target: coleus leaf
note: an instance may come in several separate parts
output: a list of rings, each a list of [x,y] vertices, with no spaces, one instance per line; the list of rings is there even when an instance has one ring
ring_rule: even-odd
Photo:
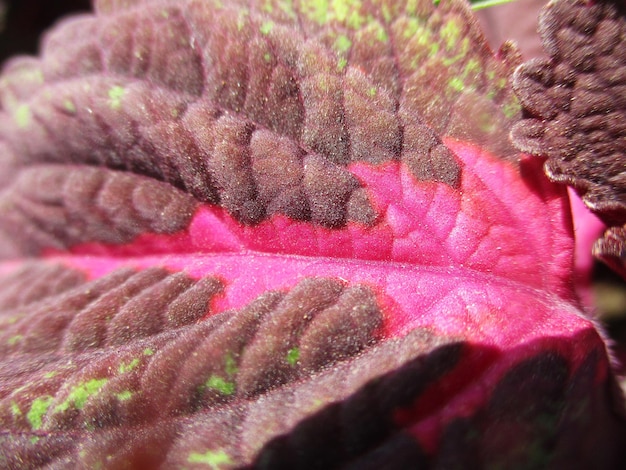
[[[519,153],[508,143],[508,130],[520,117],[520,107],[508,81],[520,58],[511,44],[492,55],[467,6],[455,0],[435,6],[429,1],[260,1],[256,2],[97,0],[94,14],[68,19],[45,36],[40,59],[18,57],[5,66],[0,89],[2,157],[0,303],[0,454],[6,468],[304,468],[511,467],[611,467],[621,461],[625,429],[603,338],[579,309],[571,280],[573,242],[565,189],[546,181],[537,160]]]
[[[569,184],[578,190],[587,206],[599,215],[610,228],[594,247],[594,253],[626,278],[626,181],[625,177],[626,159],[626,56],[623,43],[626,32],[626,8],[622,2],[570,0],[550,3],[540,18],[541,39],[550,59],[534,60],[521,66],[516,73],[513,84],[528,116],[516,124],[512,132],[513,140],[521,150],[546,157],[545,169],[551,180]]]

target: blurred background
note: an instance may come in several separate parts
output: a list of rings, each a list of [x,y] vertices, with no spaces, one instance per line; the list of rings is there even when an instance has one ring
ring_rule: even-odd
[[[18,54],[37,54],[41,33],[62,17],[72,13],[87,12],[91,10],[91,0],[0,0],[0,64],[9,57]],[[542,55],[540,41],[536,31],[538,13],[546,0],[517,0],[511,3],[481,10],[476,13],[488,39],[495,51],[508,38],[516,41],[526,59]],[[615,342],[614,347],[616,354],[626,366],[626,282],[600,263],[593,263],[591,289],[587,294],[590,302],[594,307],[593,314],[605,324],[608,332]],[[583,219],[581,223],[585,225],[587,219]]]

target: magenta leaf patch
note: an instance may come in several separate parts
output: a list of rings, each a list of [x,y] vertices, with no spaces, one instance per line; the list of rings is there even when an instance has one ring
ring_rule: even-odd
[[[626,425],[605,342],[576,299],[572,277],[573,237],[566,190],[545,178],[539,159],[517,152],[507,137],[523,114],[510,82],[519,56],[510,43],[493,55],[467,6],[461,2],[361,0],[312,1],[96,0],[95,13],[65,20],[44,37],[40,58],[15,58],[5,65],[0,82],[0,462],[2,468],[356,468],[613,468],[623,460]]]

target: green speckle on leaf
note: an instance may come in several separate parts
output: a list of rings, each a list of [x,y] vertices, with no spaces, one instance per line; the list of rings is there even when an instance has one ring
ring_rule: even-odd
[[[271,62],[272,57],[270,53],[268,52],[266,52],[263,57],[265,62]]]
[[[288,363],[292,366],[295,366],[299,360],[300,352],[299,348],[295,347],[294,347],[287,352],[286,359]]]
[[[345,35],[342,34],[338,35],[334,43],[334,48],[341,53],[346,53],[351,48],[352,44],[352,41]]]
[[[380,42],[387,43],[389,38],[388,37],[387,33],[383,28],[379,28],[377,32],[377,38]]]
[[[119,86],[114,86],[109,89],[108,94],[109,100],[109,104],[112,109],[119,109],[121,106],[121,101],[123,96],[125,92],[124,88]]]
[[[289,17],[292,19],[297,19],[296,14],[293,7],[293,0],[277,0],[278,7]]]
[[[204,385],[207,389],[215,390],[224,395],[232,395],[235,391],[235,383],[227,381],[223,378],[217,375],[211,375]]]
[[[306,0],[302,2],[302,7],[305,14],[309,19],[314,21],[321,25],[325,24],[327,21],[327,19],[329,8],[328,0]]]
[[[469,60],[468,61],[464,68],[463,73],[464,76],[467,77],[481,72],[482,68],[480,62],[473,58]]]
[[[266,35],[270,33],[273,28],[274,24],[273,22],[269,21],[267,21],[262,24],[260,28],[260,32],[264,35]]]
[[[32,436],[29,438],[29,442],[32,444],[36,444],[41,438],[38,436]]]
[[[22,104],[15,110],[14,114],[14,118],[19,128],[26,128],[30,123],[32,119],[32,114],[30,108],[27,104]]]
[[[125,390],[125,391],[120,392],[115,395],[118,400],[121,401],[126,401],[130,399],[132,397],[133,393],[129,390]]]
[[[417,4],[418,0],[407,0],[406,2],[406,6],[405,10],[408,15],[413,15],[416,13],[417,9]]]
[[[207,465],[212,469],[218,470],[223,464],[229,465],[234,463],[230,456],[223,450],[214,451],[209,450],[204,453],[193,452],[189,454],[187,461],[190,463],[199,463]]]
[[[237,19],[237,27],[238,31],[242,31],[245,26],[246,26],[249,15],[249,12],[246,10],[240,10]]]
[[[331,4],[333,16],[338,21],[353,29],[357,29],[361,28],[365,21],[365,18],[360,14],[361,6],[361,0],[332,0]]]
[[[140,361],[138,358],[134,358],[133,360],[128,363],[121,363],[118,368],[118,372],[121,374],[132,371],[134,369],[139,365]]]
[[[150,356],[154,354],[154,350],[151,348],[145,348],[143,351],[143,355],[146,356]]]
[[[388,4],[384,3],[382,5],[382,11],[383,17],[386,23],[390,23],[392,19],[392,14],[389,10]]]
[[[446,67],[450,66],[456,63],[465,58],[470,49],[469,38],[464,38],[462,42],[461,49],[459,53],[452,57],[445,58],[442,62]]]
[[[65,110],[72,114],[74,114],[76,111],[76,107],[73,101],[69,99],[65,99],[63,102],[63,106]]]
[[[459,25],[455,19],[450,19],[443,26],[440,31],[441,38],[445,41],[446,49],[448,50],[452,50],[459,40],[461,32]]]
[[[18,334],[11,337],[7,340],[7,343],[9,346],[13,346],[19,342],[23,339],[23,335],[19,334]]]
[[[368,95],[372,97],[377,95],[377,88],[375,87],[370,87],[367,92]]]
[[[58,372],[56,371],[52,371],[45,373],[43,377],[46,379],[48,379],[52,378],[57,375],[58,375]]]
[[[228,376],[228,377],[232,377],[237,373],[238,369],[236,361],[232,354],[230,352],[226,354],[225,359],[225,371]]]
[[[19,315],[15,315],[4,317],[2,323],[9,325],[10,325],[15,323],[25,315],[21,314],[17,314]]]
[[[403,36],[407,39],[413,37],[420,27],[420,25],[417,19],[413,18],[409,18],[406,22],[404,29],[402,31]]]
[[[42,425],[42,421],[43,417],[47,412],[52,402],[53,397],[49,395],[39,397],[33,401],[29,410],[26,416],[29,423],[32,429],[35,430],[39,429]]]
[[[429,57],[433,57],[438,54],[439,50],[439,44],[437,43],[432,43],[429,48]]]
[[[81,410],[84,406],[88,398],[97,394],[100,390],[109,380],[105,378],[100,379],[93,379],[75,386],[71,391],[64,402],[55,407],[55,413],[65,411],[73,404],[77,410]]]
[[[516,114],[520,112],[521,108],[519,103],[514,96],[511,100],[503,104],[501,108],[504,114],[508,119],[513,118]]]
[[[354,29],[360,29],[366,21],[366,18],[360,13],[362,4],[360,0],[304,0],[301,5],[302,12],[311,20],[316,22],[322,26],[333,20],[343,24],[348,27]]]
[[[448,82],[448,84],[453,90],[461,92],[465,89],[465,85],[462,79],[458,77],[452,77]]]
[[[339,59],[337,65],[337,69],[340,73],[341,72],[344,70],[348,63],[346,58],[343,57]]]
[[[370,30],[379,42],[387,43],[389,39],[387,32],[383,26],[378,21],[372,20],[369,24],[366,29]]]
[[[18,417],[22,415],[22,412],[18,405],[15,401],[11,401],[11,412],[14,417]]]

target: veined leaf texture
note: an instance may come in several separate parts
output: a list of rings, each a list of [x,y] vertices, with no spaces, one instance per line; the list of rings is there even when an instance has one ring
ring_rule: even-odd
[[[573,236],[566,189],[545,177],[542,159],[518,151],[509,140],[555,165],[562,153],[546,140],[559,132],[532,133],[562,114],[533,91],[542,85],[551,99],[566,92],[548,69],[562,63],[577,71],[597,53],[619,62],[626,32],[622,5],[558,0],[543,17],[551,60],[523,65],[512,43],[491,52],[467,4],[461,1],[319,0],[216,1],[206,0],[103,0],[94,2],[94,13],[66,19],[44,35],[40,57],[18,57],[5,64],[0,83],[0,468],[326,469],[485,468],[614,468],[625,461],[626,424],[604,338],[579,305],[572,281]],[[582,39],[609,36],[601,51],[558,45],[581,28]],[[619,101],[623,84],[618,66],[614,77]],[[591,10],[595,19],[578,23]]]

